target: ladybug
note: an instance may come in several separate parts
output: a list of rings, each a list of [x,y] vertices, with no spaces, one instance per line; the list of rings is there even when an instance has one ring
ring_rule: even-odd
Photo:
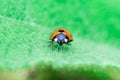
[[[51,42],[50,40],[51,44],[53,44],[53,42],[57,42],[59,45],[68,44],[69,44],[69,42],[73,41],[72,35],[71,35],[69,31],[65,29],[60,27],[60,28],[55,29],[51,35],[50,34],[50,38]]]

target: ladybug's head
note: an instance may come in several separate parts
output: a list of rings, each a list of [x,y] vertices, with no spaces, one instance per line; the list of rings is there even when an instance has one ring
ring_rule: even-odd
[[[54,41],[61,45],[64,43],[67,43],[68,41],[68,39],[66,35],[61,32],[55,36]]]

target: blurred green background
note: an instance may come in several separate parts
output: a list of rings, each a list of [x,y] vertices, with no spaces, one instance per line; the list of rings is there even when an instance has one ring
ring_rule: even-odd
[[[106,42],[106,43],[110,42],[117,45],[119,41],[120,35],[119,37],[120,29],[119,27],[120,13],[119,5],[120,1],[118,0],[105,0],[107,1],[101,0],[93,0],[89,1],[85,0],[76,0],[72,1],[66,0],[43,0],[45,1],[38,0],[34,0],[30,1],[24,0],[26,1],[20,0],[19,2],[12,0],[11,1],[7,0],[1,0],[1,8],[0,6],[1,11],[1,13],[0,11],[1,16],[24,21],[33,22],[37,24],[39,24],[50,27],[54,29],[55,27],[62,26],[67,28],[73,32],[71,33],[76,33],[78,36],[88,38],[96,41],[97,42]]]
[[[120,61],[119,57],[120,57],[120,5],[120,0],[89,0],[91,1],[85,0],[18,0],[20,1],[12,0],[0,0],[0,63],[1,68],[0,73],[0,80],[58,80],[120,80],[119,72],[120,67],[119,65]],[[66,28],[72,33],[74,41],[73,41],[71,46],[63,46],[62,49],[64,51],[56,51],[60,47],[55,48],[56,46],[51,50],[51,48],[46,47],[49,40],[49,36],[53,30],[60,26]]]

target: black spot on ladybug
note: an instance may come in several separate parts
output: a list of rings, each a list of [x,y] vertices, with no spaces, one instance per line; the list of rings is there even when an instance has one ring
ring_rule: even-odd
[[[59,32],[64,32],[64,30],[59,30]]]

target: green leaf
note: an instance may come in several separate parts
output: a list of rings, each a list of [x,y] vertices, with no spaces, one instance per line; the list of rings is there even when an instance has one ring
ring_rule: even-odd
[[[120,19],[120,11],[118,7],[120,7],[119,5],[115,6],[116,2],[115,2],[111,0],[111,2],[102,0],[100,1],[95,0],[90,1],[82,0],[81,1],[77,0],[72,1],[64,0],[59,1],[55,0],[46,0],[42,1],[38,0],[31,1],[27,0],[22,0],[18,1],[14,0],[1,0],[0,7],[0,67],[3,68],[10,69],[23,68],[30,67],[38,63],[47,65],[47,64],[51,65],[54,69],[67,67],[71,69],[74,68],[85,67],[83,68],[87,70],[90,67],[95,66],[94,70],[99,70],[95,67],[97,66],[101,69],[103,69],[109,66],[113,68],[115,67],[120,68],[120,64],[119,66],[120,60],[119,61],[120,54],[120,41],[120,26],[119,28],[120,24],[119,25]],[[71,46],[66,45],[60,46],[54,44],[53,47],[48,47],[48,45],[49,37],[53,30],[59,26],[61,26],[66,28],[72,33],[74,41],[72,43],[71,41]],[[113,3],[113,5],[109,4]]]

